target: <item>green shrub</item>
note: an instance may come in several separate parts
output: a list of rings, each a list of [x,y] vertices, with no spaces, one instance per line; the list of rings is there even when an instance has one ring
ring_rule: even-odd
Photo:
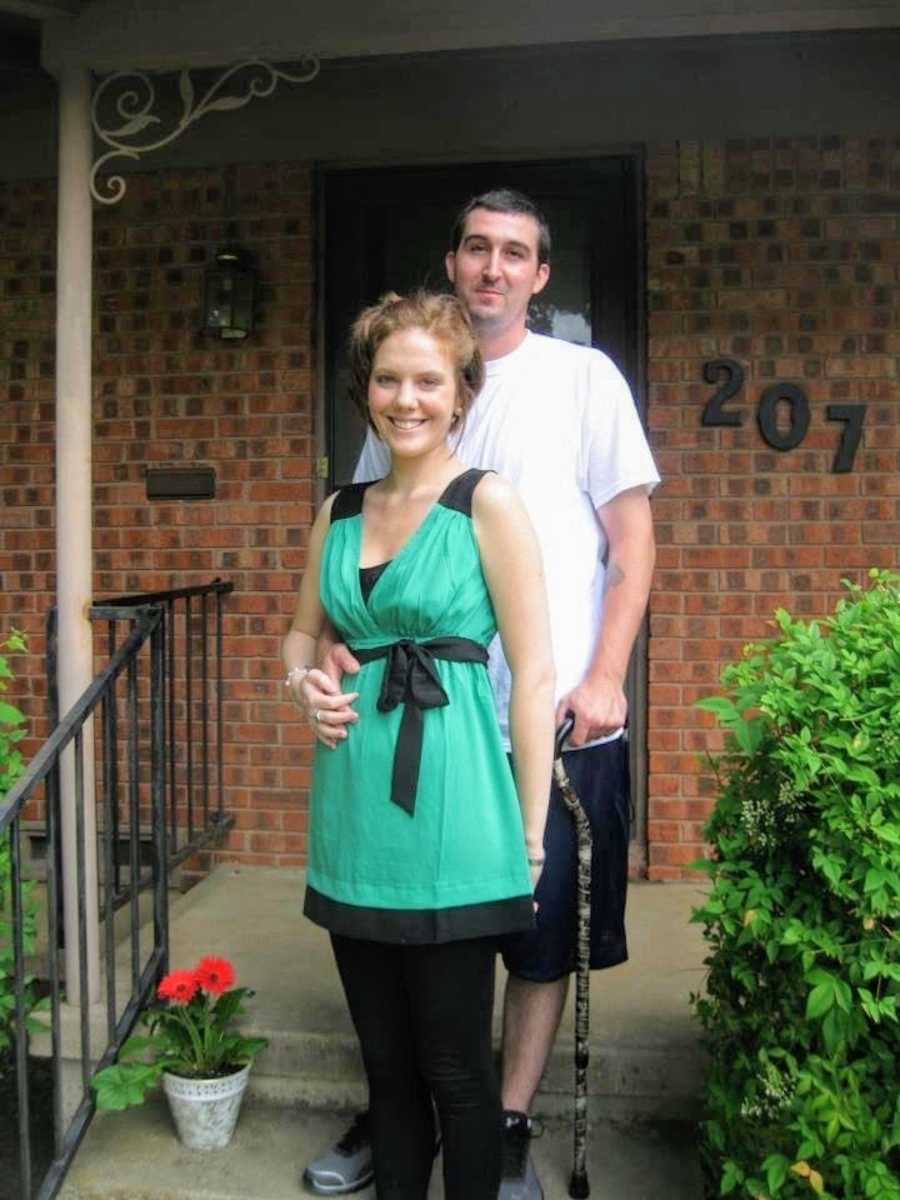
[[[25,736],[25,717],[17,708],[1,698],[14,674],[2,651],[24,652],[27,646],[21,634],[14,630],[5,641],[0,643],[0,802],[21,773],[24,765],[17,743]],[[0,1059],[10,1049],[12,1023],[14,1018],[10,843],[7,831],[0,835]],[[25,954],[33,952],[35,941],[35,914],[30,882],[23,885],[24,926]],[[29,979],[26,994],[28,1008],[33,1010],[35,999],[33,985]]]
[[[15,677],[3,651],[15,653],[27,651],[27,644],[22,634],[14,629],[4,642],[0,642],[0,801],[21,773],[24,765],[21,754],[16,745],[24,736],[24,728],[25,718],[19,709],[1,698],[8,688],[8,682]]]
[[[818,1195],[853,1200],[900,1200],[900,678],[900,577],[873,571],[871,588],[851,587],[832,617],[820,623],[799,621],[779,610],[777,637],[749,648],[722,676],[725,694],[699,702],[730,732],[726,752],[714,762],[720,792],[705,834],[713,849],[710,898],[695,913],[709,945],[707,993],[694,999],[710,1053],[703,1145],[708,1172],[720,1193],[787,1200]]]

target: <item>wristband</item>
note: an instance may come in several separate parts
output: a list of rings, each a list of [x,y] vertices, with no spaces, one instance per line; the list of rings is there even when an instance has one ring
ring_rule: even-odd
[[[296,665],[290,668],[284,681],[284,685],[290,688],[298,677],[300,682],[313,667]]]

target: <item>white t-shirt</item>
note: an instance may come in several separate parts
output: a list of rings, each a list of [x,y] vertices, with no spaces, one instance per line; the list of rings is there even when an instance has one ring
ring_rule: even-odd
[[[556,674],[557,699],[579,683],[590,664],[600,624],[604,590],[606,540],[595,511],[626,489],[644,485],[649,492],[660,480],[626,381],[611,360],[602,352],[529,332],[514,352],[486,364],[486,381],[468,415],[455,453],[466,466],[493,469],[516,487],[532,520],[543,555]],[[508,747],[508,713],[511,677],[497,637],[491,647],[489,667],[502,731]],[[356,482],[384,477],[390,466],[389,452],[370,430],[354,474]]]

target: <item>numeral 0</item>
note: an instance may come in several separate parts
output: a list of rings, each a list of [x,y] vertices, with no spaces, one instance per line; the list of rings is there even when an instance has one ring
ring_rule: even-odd
[[[808,432],[810,421],[810,408],[808,398],[799,386],[789,383],[776,383],[766,388],[760,398],[757,409],[757,421],[761,435],[768,445],[779,451],[788,451],[800,445]],[[743,412],[724,409],[725,404],[739,394],[745,380],[744,368],[735,360],[724,358],[706,362],[703,367],[704,381],[715,385],[723,375],[724,380],[704,407],[701,419],[702,426],[740,427],[743,421]],[[845,425],[831,468],[833,473],[845,473],[851,471],[861,437],[866,404],[831,404],[826,407],[826,418],[831,421],[843,421]],[[780,429],[778,422],[778,404],[787,405],[789,419],[788,428]]]
[[[763,438],[774,449],[784,451],[794,449],[802,442],[808,430],[810,421],[809,403],[804,393],[795,385],[788,383],[771,385],[763,393],[758,404],[757,417],[759,428]],[[777,411],[780,401],[789,405],[790,419],[789,429],[783,431],[778,428]]]

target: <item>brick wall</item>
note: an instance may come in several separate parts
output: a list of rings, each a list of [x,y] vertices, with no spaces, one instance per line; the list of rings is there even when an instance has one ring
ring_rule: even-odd
[[[31,735],[21,747],[26,754],[33,753],[46,733],[43,667],[45,613],[54,587],[54,404],[56,220],[55,193],[44,183],[0,184],[0,641],[14,625],[27,633],[32,653],[10,659],[18,676],[11,695],[29,717]]]
[[[679,878],[702,849],[700,831],[712,794],[698,755],[720,739],[692,702],[714,689],[722,662],[735,657],[747,640],[766,634],[776,605],[813,615],[833,606],[841,577],[861,578],[870,565],[900,565],[900,383],[900,141],[779,140],[651,147],[648,160],[649,420],[665,482],[654,501],[660,555],[650,621],[649,872],[653,879]],[[224,177],[220,171],[166,172],[134,177],[121,207],[96,212],[95,259],[95,595],[182,586],[218,575],[236,582],[226,621],[226,805],[238,822],[224,855],[258,863],[299,863],[305,848],[305,799],[310,749],[306,731],[279,697],[278,644],[289,617],[311,516],[313,440],[311,208],[308,172],[286,166],[238,169],[233,180],[235,237],[256,254],[263,286],[260,331],[241,349],[198,336],[202,270],[226,236]],[[30,633],[35,654],[22,662],[17,694],[42,733],[41,626],[53,594],[53,359],[55,215],[52,189],[36,185],[0,185],[0,631],[14,621]],[[812,423],[800,447],[781,454],[762,441],[754,416],[761,391],[774,381],[798,383],[810,401]],[[144,493],[145,468],[190,463],[213,464],[219,478],[217,502],[147,504]],[[700,416],[713,388],[702,380],[703,363],[721,357],[734,358],[747,372],[743,390],[726,408],[745,414],[741,428],[702,428]],[[867,403],[863,437],[852,472],[834,475],[830,468],[842,426],[825,420],[830,403]]]
[[[300,862],[306,844],[303,790],[308,782],[309,738],[282,697],[279,647],[293,604],[312,512],[313,417],[311,196],[308,170],[285,167],[239,168],[227,182],[221,171],[165,172],[134,177],[120,206],[95,209],[94,588],[98,597],[202,583],[217,575],[235,582],[225,618],[225,805],[237,822],[225,850],[255,863]],[[0,290],[4,394],[0,406],[0,574],[0,630],[15,622],[30,634],[33,655],[16,664],[23,676],[15,691],[32,720],[31,750],[43,733],[42,616],[54,600],[53,461],[55,200],[48,185],[9,185],[0,189]],[[254,254],[261,281],[259,330],[242,346],[199,335],[203,270],[221,244],[234,238]],[[216,502],[146,502],[146,467],[210,464],[218,474]]]
[[[650,655],[649,872],[652,879],[678,878],[702,849],[701,829],[713,789],[697,755],[722,743],[710,717],[692,708],[695,699],[714,690],[722,662],[735,658],[746,642],[771,632],[770,616],[778,605],[804,615],[824,614],[839,597],[842,577],[860,581],[870,566],[900,567],[900,140],[767,139],[708,145],[684,143],[651,147],[648,164],[649,423],[664,482],[654,502],[660,556],[652,601]],[[810,429],[798,448],[781,453],[765,443],[757,426],[756,407],[763,390],[776,381],[798,384],[810,401]],[[747,374],[744,388],[725,409],[745,414],[742,427],[701,428],[701,413],[714,388],[703,380],[703,363],[723,356],[737,361]],[[826,419],[827,404],[867,404],[863,435],[852,471],[836,474],[830,470],[843,425]]]

